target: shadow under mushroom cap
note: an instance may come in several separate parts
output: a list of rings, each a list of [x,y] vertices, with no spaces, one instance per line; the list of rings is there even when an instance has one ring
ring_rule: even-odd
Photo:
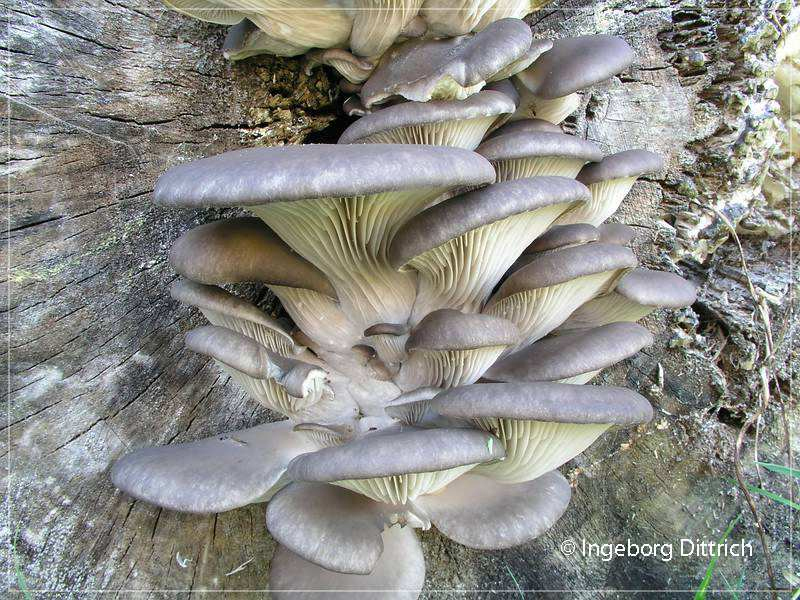
[[[171,206],[247,206],[319,198],[360,196],[390,191],[434,187],[439,189],[490,183],[495,179],[494,169],[486,160],[472,152],[456,148],[391,144],[351,145],[322,144],[248,149],[229,152],[174,167],[159,178],[154,195],[156,202]]]

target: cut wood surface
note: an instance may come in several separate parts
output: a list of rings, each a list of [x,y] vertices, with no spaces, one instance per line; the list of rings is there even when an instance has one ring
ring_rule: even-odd
[[[337,111],[336,81],[323,69],[306,76],[302,60],[260,57],[231,65],[220,55],[224,29],[175,14],[156,1],[105,0],[79,3],[19,1],[4,8],[8,119],[3,124],[10,151],[3,164],[8,177],[9,227],[3,253],[7,263],[8,419],[2,439],[8,489],[1,525],[9,550],[1,556],[9,588],[79,597],[96,589],[127,596],[182,597],[203,590],[266,591],[273,544],[265,528],[263,504],[205,517],[156,509],[116,491],[108,478],[111,463],[130,449],[198,439],[271,419],[209,360],[183,349],[183,334],[204,320],[170,299],[167,286],[176,278],[166,259],[169,246],[187,228],[231,212],[163,209],[152,202],[154,180],[170,166],[235,148],[335,140],[346,121]],[[676,1],[566,1],[553,4],[527,19],[541,36],[607,33],[623,36],[635,49],[637,60],[623,75],[587,93],[577,117],[569,118],[566,128],[599,144],[606,153],[641,146],[666,156],[667,176],[639,181],[617,217],[639,231],[636,249],[645,266],[677,270],[700,286],[698,303],[679,313],[657,312],[645,322],[658,338],[655,345],[600,379],[636,388],[653,402],[657,415],[649,426],[610,434],[563,470],[575,488],[569,510],[550,532],[532,544],[498,553],[461,548],[433,531],[421,533],[428,571],[424,597],[485,597],[492,589],[514,598],[523,590],[572,590],[576,597],[597,598],[596,590],[698,589],[710,557],[583,557],[581,542],[680,543],[681,538],[718,540],[730,520],[746,508],[732,480],[733,445],[738,429],[755,406],[763,337],[736,245],[717,216],[697,205],[713,205],[739,227],[751,278],[768,297],[778,363],[773,400],[759,427],[759,460],[787,464],[785,427],[796,433],[798,419],[790,404],[784,425],[780,403],[787,402],[792,366],[789,307],[793,265],[789,262],[788,199],[762,194],[761,181],[774,175],[776,119],[765,83],[773,66],[776,23],[786,27],[785,14],[753,12],[749,2],[683,4]],[[711,588],[765,588],[763,555],[747,511],[731,537],[753,541],[753,559],[720,558]],[[791,511],[760,497],[760,508],[779,579],[789,560]],[[747,437],[744,469],[756,486],[754,430]],[[764,486],[788,496],[785,478],[762,472]],[[253,287],[243,290],[269,309],[275,306],[263,291]],[[559,546],[569,538],[580,550],[568,557]]]

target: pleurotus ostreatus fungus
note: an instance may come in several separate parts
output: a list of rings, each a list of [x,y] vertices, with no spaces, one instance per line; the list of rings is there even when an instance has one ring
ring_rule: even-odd
[[[521,105],[518,113],[521,119],[535,117],[558,124],[578,108],[580,100],[577,92],[620,73],[632,63],[634,55],[630,46],[622,38],[606,35],[589,35],[555,40],[551,49],[546,52],[527,69],[515,75],[521,98]]]
[[[597,145],[561,131],[557,124],[578,90],[622,70],[632,60],[626,43],[602,36],[552,42],[536,39],[524,22],[504,17],[526,15],[540,3],[484,0],[338,3],[334,0],[303,0],[299,9],[229,6],[227,0],[181,3],[184,11],[232,25],[225,51],[234,59],[257,53],[308,54],[308,64],[327,64],[345,74],[349,114],[364,115],[344,132],[338,144],[262,148],[232,152],[172,168],[156,183],[155,200],[167,206],[205,208],[244,207],[256,216],[225,219],[189,230],[173,245],[169,261],[181,277],[171,288],[174,298],[201,311],[211,323],[186,334],[186,347],[217,362],[252,398],[285,420],[196,442],[135,451],[119,460],[111,471],[115,486],[137,498],[173,510],[213,513],[268,500],[267,525],[278,543],[268,583],[274,598],[314,598],[318,589],[344,599],[358,594],[414,600],[424,584],[425,568],[415,528],[436,527],[446,537],[472,548],[499,549],[526,543],[548,530],[568,508],[571,487],[558,470],[610,427],[644,424],[653,412],[646,400],[631,390],[586,384],[602,371],[654,342],[650,332],[634,322],[656,308],[681,308],[694,302],[694,288],[674,274],[639,269],[630,245],[635,230],[621,223],[603,223],[619,205],[637,176],[662,170],[661,158],[644,151],[626,151],[604,158]],[[235,293],[244,282],[272,290],[291,320],[273,318]],[[533,94],[539,110],[523,115]],[[448,32],[466,34],[457,39],[440,38]]]

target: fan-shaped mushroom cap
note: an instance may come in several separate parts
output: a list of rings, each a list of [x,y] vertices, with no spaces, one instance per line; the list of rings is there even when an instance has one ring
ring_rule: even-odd
[[[597,228],[600,234],[599,242],[609,243],[626,246],[630,244],[635,239],[636,233],[633,227],[620,223],[604,223]],[[568,225],[567,227],[573,227],[578,225]]]
[[[343,77],[345,81],[355,85],[363,83],[369,76],[375,68],[375,64],[368,60],[361,58],[342,48],[329,48],[324,50],[320,49],[306,53],[306,73],[310,74],[317,65],[326,65],[332,67]]]
[[[273,38],[287,41],[308,48],[326,48],[346,46],[353,26],[353,20],[348,9],[340,3],[327,0],[304,0],[289,2],[278,0],[260,0],[256,3],[246,3],[256,10],[246,11],[246,16],[258,27]]]
[[[221,220],[196,227],[184,233],[171,247],[169,255],[170,263],[178,273],[194,281],[207,284],[222,284],[253,281],[274,285],[312,290],[335,299],[336,293],[328,280],[322,272],[293,251],[260,219],[253,217],[241,217]]]
[[[521,19],[545,3],[528,0],[448,0],[425,0],[420,13],[428,24],[429,31],[436,36],[445,36],[449,37],[463,35],[472,31],[480,31],[494,21],[505,18]]]
[[[648,315],[657,308],[679,308],[691,305],[696,299],[696,291],[693,285],[676,274],[639,268],[632,271],[622,278],[613,292],[594,299],[577,309],[560,328],[564,330],[597,326],[619,321],[636,321]]]
[[[552,48],[553,40],[533,39],[529,48],[521,57],[507,65],[490,77],[489,82],[505,80],[528,67],[545,52]]]
[[[368,114],[372,114],[370,110],[365,108],[357,96],[348,96],[342,104],[342,109],[345,114],[350,117],[362,117]]]
[[[236,151],[173,168],[159,179],[155,195],[160,202],[172,205],[248,205],[291,247],[326,274],[336,290],[344,312],[361,330],[377,322],[405,322],[416,292],[412,275],[393,271],[385,261],[386,250],[397,228],[444,191],[450,188],[488,183],[494,181],[494,171],[489,163],[472,152],[454,148],[390,144],[293,146]]]
[[[532,38],[531,31],[524,22],[513,19],[503,19],[492,24],[477,34],[447,39],[416,39],[397,45],[385,53],[379,65],[362,87],[361,100],[367,108],[397,95],[416,101],[462,99],[480,90],[491,77],[509,64],[522,57],[530,49]]]
[[[584,450],[612,425],[628,425],[649,421],[652,417],[652,408],[646,399],[629,389],[607,386],[584,386],[541,382],[527,383],[479,384],[450,390],[439,395],[432,401],[432,408],[445,416],[471,419],[480,427],[502,439],[506,452],[506,459],[500,463],[477,467],[476,472],[491,478],[514,483],[533,480],[565,463]]]
[[[517,110],[511,118],[512,121],[523,119],[537,118],[555,124],[559,124],[578,109],[581,104],[581,96],[577,93],[573,93],[566,96],[553,99],[542,98],[531,93],[523,84],[519,82],[518,87],[519,101]],[[514,80],[519,81],[519,72]]]
[[[602,156],[600,149],[593,143],[574,136],[561,133],[518,131],[486,139],[475,151],[484,156],[494,165],[497,172],[497,182],[544,175],[552,175],[574,178],[586,162],[599,160]]]
[[[223,46],[223,56],[227,59],[233,61],[241,60],[261,54],[267,54],[281,56],[295,56],[304,53],[309,47],[295,44],[287,40],[273,37],[258,28],[248,19],[244,19],[228,29]],[[193,0],[188,1],[194,4]]]
[[[441,533],[456,542],[471,548],[486,549],[503,549],[529,542],[547,531],[561,516],[567,508],[571,495],[569,483],[556,471],[551,471],[532,481],[516,484],[500,484],[481,475],[466,474],[453,481],[438,494],[419,497],[418,504]]]
[[[584,166],[576,178],[589,187],[592,192],[592,201],[585,206],[559,219],[558,224],[566,224],[582,222],[598,225],[614,214],[638,177],[643,174],[657,171],[663,168],[663,161],[660,156],[645,150],[629,150],[605,157],[599,162]]]
[[[510,122],[492,132],[486,139],[490,139],[501,135],[522,133],[526,134],[533,133],[551,133],[564,135],[561,128],[557,125],[545,120],[544,119],[524,119]]]
[[[625,41],[618,37],[607,35],[587,35],[555,40],[551,49],[543,54],[532,66],[518,75],[519,80],[535,95],[547,99],[553,99],[565,96],[604,80],[622,71],[632,63],[634,58],[633,50]]]
[[[520,98],[519,99],[519,94],[511,79],[501,79],[501,80],[490,82],[484,87],[482,91],[495,91],[503,94],[510,98],[516,107],[518,107]]]
[[[111,478],[115,486],[124,492],[144,501],[172,510],[197,513],[209,513],[225,511],[249,504],[268,500],[274,492],[287,482],[282,476],[290,460],[298,455],[313,451],[315,447],[304,434],[292,431],[292,423],[281,421],[198,441],[137,450],[118,460],[112,468]]]
[[[352,32],[350,38],[350,45],[354,53],[363,56],[380,56],[391,46],[406,27],[417,15],[424,0],[354,0],[354,18]]]
[[[378,504],[363,496],[340,487],[319,483],[296,482],[285,487],[274,496],[267,507],[266,516],[267,528],[276,541],[303,558],[324,568],[341,573],[368,574],[373,570],[383,551],[382,533],[384,526],[384,519]]]
[[[343,445],[326,448],[293,459],[288,469],[289,477],[296,481],[330,482],[365,495],[379,502],[396,505],[403,505],[421,495],[435,492],[457,477],[480,463],[502,458],[504,453],[499,443],[493,436],[470,429],[415,429],[406,427],[402,429],[392,428],[369,434]]]
[[[450,387],[469,384],[477,380],[505,349],[517,343],[519,334],[515,326],[509,321],[488,315],[466,314],[450,309],[441,309],[428,314],[412,331],[406,344],[406,350],[410,357],[403,363],[395,381],[402,391],[410,391],[422,386],[438,387]]]
[[[419,102],[405,102],[376,111],[357,120],[344,131],[338,142],[342,144],[359,143],[404,143],[459,147],[471,150],[477,147],[487,130],[501,114],[512,114],[515,109],[513,102],[503,93],[491,91],[482,91],[463,100]]]
[[[478,311],[515,258],[563,212],[589,199],[588,189],[573,179],[546,176],[499,183],[447,199],[418,214],[400,228],[389,250],[390,263],[394,268],[413,269],[419,272],[417,296],[411,318],[413,324],[432,311],[444,307],[467,311]]]
[[[320,591],[324,591],[325,600],[351,600],[355,597],[389,597],[398,600],[417,600],[425,579],[425,564],[420,544],[413,529],[409,527],[392,527],[383,532],[383,552],[370,575],[341,574],[325,569],[305,560],[279,544],[270,565],[269,585],[271,596],[276,600],[319,600]]]
[[[434,415],[429,409],[430,405],[429,401],[441,391],[439,388],[429,387],[423,387],[403,394],[391,401],[385,408],[386,414],[393,418],[398,420],[405,425],[419,426],[426,425],[432,420],[436,421],[438,415]]]
[[[236,331],[253,339],[266,348],[285,356],[291,356],[297,353],[299,349],[295,347],[293,339],[283,325],[250,303],[231,294],[219,287],[201,284],[187,280],[177,280],[170,287],[171,296],[178,301],[200,309],[209,321],[214,325],[222,326]]]
[[[529,344],[544,336],[566,320],[573,311],[589,300],[613,289],[620,277],[636,265],[636,258],[628,248],[594,242],[586,244],[565,248],[539,256],[509,276],[485,307],[483,312],[508,319],[516,324],[522,333],[521,347]]]
[[[405,346],[409,333],[409,326],[386,323],[382,323],[371,326],[363,332],[363,337],[368,343],[372,345],[380,358],[386,365],[393,365],[401,363],[406,358]]]
[[[653,338],[649,331],[638,324],[627,322],[616,322],[589,329],[579,329],[543,339],[530,346],[502,359],[490,367],[483,377],[488,380],[511,382],[553,381],[562,383],[581,384],[588,382],[603,369],[632,356],[643,348],[653,343]]]
[[[600,239],[600,231],[592,225],[586,224],[572,224],[574,225],[553,226],[531,243],[525,251],[525,254],[531,254],[575,246],[597,241]]]

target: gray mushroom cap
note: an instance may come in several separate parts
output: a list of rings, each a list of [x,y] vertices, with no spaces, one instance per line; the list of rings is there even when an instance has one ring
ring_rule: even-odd
[[[600,234],[599,242],[628,246],[635,238],[637,232],[630,226],[620,223],[604,223],[597,228]],[[577,225],[568,225],[564,227],[578,226]]]
[[[254,378],[260,379],[269,378],[271,355],[276,356],[259,343],[252,339],[227,328],[210,325],[205,325],[197,328],[187,333],[185,339],[185,346],[195,352],[209,356],[225,364]]]
[[[509,122],[492,132],[486,139],[497,137],[502,135],[520,133],[539,133],[541,132],[559,134],[563,135],[561,128],[557,125],[545,120],[544,119],[525,119]]]
[[[472,230],[523,212],[532,211],[545,206],[578,202],[587,202],[592,198],[588,188],[572,179],[554,176],[542,176],[498,183],[450,198],[431,207],[415,216],[402,226],[393,240],[389,250],[389,258],[391,266],[398,269],[415,257]]]
[[[622,71],[632,63],[634,58],[633,50],[625,41],[618,37],[606,35],[589,35],[555,40],[552,49],[546,52],[524,72],[524,84],[537,96],[547,99],[562,97],[604,80]]]
[[[524,382],[561,380],[602,369],[612,365],[633,355],[644,347],[653,343],[653,338],[649,331],[636,323],[626,322],[615,322],[594,328],[568,331],[555,336],[545,338],[523,349],[500,360],[490,367],[484,375],[486,380]]]
[[[582,276],[620,269],[630,269],[635,267],[637,263],[635,255],[626,247],[596,242],[564,248],[535,258],[529,263],[513,273],[501,286],[494,296],[494,301],[528,290],[543,288],[566,282]]]
[[[531,47],[532,35],[529,26],[519,19],[500,19],[478,33],[444,39],[416,39],[395,46],[385,53],[379,65],[363,86],[361,92],[362,101],[367,108],[394,95],[401,95],[411,100],[428,101],[441,81],[453,81],[465,88],[480,85],[504,67],[522,57]]]
[[[137,450],[116,461],[111,472],[111,479],[117,488],[135,497],[168,509],[196,513],[220,512],[266,500],[280,481],[290,460],[300,454],[313,451],[314,446],[303,433],[292,432],[292,422],[281,421],[199,441]]]
[[[351,600],[355,598],[391,598],[395,600],[417,600],[425,579],[425,563],[420,544],[412,527],[391,527],[382,534],[384,549],[381,556],[370,575],[342,574],[322,568],[279,545],[270,564],[269,584],[270,596],[277,600],[312,600],[321,598],[320,590],[324,590],[324,600]]]
[[[516,131],[487,139],[474,151],[492,161],[518,159],[531,157],[552,156],[582,159],[588,162],[602,160],[602,151],[593,143],[573,135],[543,131],[534,132],[528,131]]]
[[[664,161],[660,155],[641,149],[634,149],[621,152],[604,157],[601,161],[585,165],[576,178],[587,186],[598,182],[621,178],[638,177],[644,174],[659,171],[664,168]]]
[[[367,114],[349,126],[338,140],[338,144],[350,144],[377,133],[397,128],[433,123],[457,121],[514,113],[515,109],[513,101],[500,92],[484,90],[463,100],[416,102],[404,102]]]
[[[482,549],[501,549],[516,546],[532,540],[545,532],[557,521],[567,508],[571,495],[571,488],[565,478],[556,471],[551,471],[532,481],[514,484],[501,484],[486,477],[470,473],[461,476],[439,493],[420,497],[417,502],[443,535],[467,547]]]
[[[696,299],[696,287],[689,282],[674,273],[638,268],[626,274],[615,288],[615,292],[641,305],[670,308],[680,308],[693,304]]]
[[[483,89],[482,91],[496,91],[504,94],[514,103],[515,109],[519,106],[520,100],[520,95],[510,78],[504,79],[488,83]]]
[[[433,472],[502,458],[506,454],[498,440],[488,433],[467,429],[413,429],[406,427],[400,429],[392,428],[373,433],[343,445],[321,449],[315,452],[296,457],[289,465],[287,472],[289,477],[297,481],[327,482],[377,477],[396,476],[412,473]]]
[[[178,273],[192,280],[207,284],[220,284],[255,281],[276,285],[312,290],[335,299],[336,293],[328,280],[321,271],[290,249],[261,219],[252,217],[239,217],[209,223],[189,230],[176,240],[169,253],[170,263]]]
[[[632,390],[623,387],[583,385],[543,382],[515,383],[481,383],[452,389],[441,393],[431,400],[431,408],[445,416],[464,419],[497,418],[551,422],[558,423],[631,425],[649,421],[652,417],[652,407],[646,399]]]
[[[406,351],[411,352],[417,349],[438,350],[438,351],[472,349],[490,346],[507,346],[519,342],[519,331],[513,323],[503,318],[490,315],[466,313],[451,309],[440,309],[430,313],[417,324],[406,343]]]
[[[408,325],[404,325],[388,323],[380,323],[371,326],[363,331],[363,337],[368,337],[378,335],[384,335],[399,336],[407,334],[409,331]]]
[[[553,226],[526,248],[525,254],[545,251],[584,244],[600,240],[600,233],[597,228],[589,224],[579,223],[580,224],[561,225]]]
[[[157,202],[172,206],[245,206],[316,198],[341,197],[429,187],[443,188],[486,184],[494,181],[495,175],[491,165],[475,153],[459,148],[393,144],[349,145],[321,144],[313,145],[256,148],[229,152],[174,167],[159,178],[154,195]]]

